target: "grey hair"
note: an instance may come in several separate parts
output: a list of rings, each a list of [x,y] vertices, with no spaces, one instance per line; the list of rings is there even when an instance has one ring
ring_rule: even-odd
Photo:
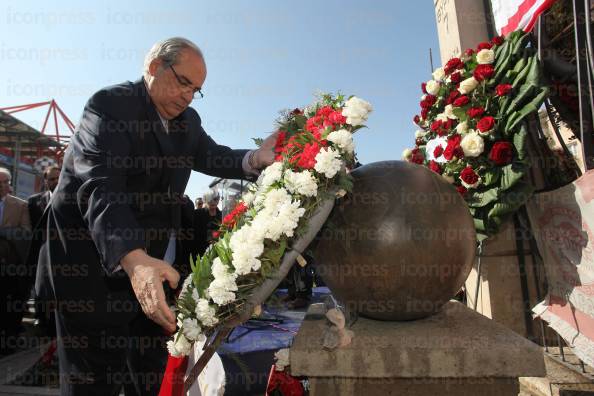
[[[5,174],[8,178],[9,181],[11,181],[12,177],[11,173],[7,168],[1,167],[0,167],[0,173]]]
[[[204,58],[200,48],[190,40],[180,37],[173,37],[158,42],[154,44],[145,57],[144,62],[144,68],[143,73],[146,79],[148,77],[149,67],[152,61],[156,59],[161,59],[166,67],[175,64],[179,55],[180,55],[181,51],[188,48],[194,50],[202,58]]]
[[[208,204],[209,203],[219,197],[219,195],[217,191],[215,190],[208,190],[204,195],[204,202]]]

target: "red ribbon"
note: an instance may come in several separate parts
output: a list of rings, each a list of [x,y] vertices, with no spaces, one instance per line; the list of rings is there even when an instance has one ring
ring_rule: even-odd
[[[159,392],[159,396],[182,396],[184,383],[184,379],[188,364],[188,356],[176,357],[169,355],[162,383]]]

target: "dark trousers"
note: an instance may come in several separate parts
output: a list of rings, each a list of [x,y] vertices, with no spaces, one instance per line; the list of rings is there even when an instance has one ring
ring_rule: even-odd
[[[149,395],[157,395],[159,390],[166,364],[167,356],[166,342],[168,338],[160,327],[146,317],[143,313],[139,313],[130,323],[124,326],[101,328],[88,324],[81,315],[76,317],[60,312],[56,312],[56,322],[60,376],[60,390],[62,396],[117,396],[123,386],[126,396]]]

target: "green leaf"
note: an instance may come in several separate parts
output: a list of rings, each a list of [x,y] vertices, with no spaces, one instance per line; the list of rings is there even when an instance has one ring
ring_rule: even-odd
[[[531,185],[525,182],[517,183],[515,187],[507,191],[501,195],[501,199],[491,208],[488,214],[489,219],[497,217],[501,218],[515,212],[520,207],[532,196],[534,189]]]
[[[264,140],[261,138],[252,138],[252,139],[254,142],[256,146],[260,147],[262,144]]]
[[[466,112],[463,108],[459,107],[454,107],[452,112],[459,120],[459,122],[463,122],[467,120],[468,118],[468,116]]]
[[[513,139],[513,143],[517,153],[519,160],[523,160],[526,155],[526,151],[525,147],[527,135],[527,129],[525,125],[522,125],[518,133],[514,134]]]
[[[483,207],[498,199],[498,188],[492,188],[483,192],[476,192],[468,194],[467,202],[470,207]]]
[[[483,182],[485,186],[489,186],[497,182],[499,179],[501,175],[501,170],[498,168],[491,168],[486,171],[483,176]]]
[[[526,173],[526,168],[523,164],[517,163],[516,164],[512,163],[505,166],[501,168],[502,173],[500,186],[502,191],[507,190],[514,186],[517,182],[523,178]]]
[[[537,88],[533,83],[529,83],[521,86],[515,97],[512,101],[507,109],[505,114],[509,116],[513,112],[517,109],[519,105],[528,100],[532,97]]]
[[[537,95],[518,112],[513,122],[511,124],[509,128],[513,130],[517,124],[523,120],[528,115],[536,113],[548,95],[548,87],[540,87],[540,93]]]

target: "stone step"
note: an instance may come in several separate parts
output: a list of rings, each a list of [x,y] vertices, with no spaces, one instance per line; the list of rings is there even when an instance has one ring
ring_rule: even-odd
[[[549,348],[549,353],[544,353],[547,377],[521,377],[519,381],[520,383],[520,395],[541,396],[571,396],[594,395],[594,369],[590,367],[586,366],[586,373],[581,372],[577,357],[573,354],[569,348],[564,348],[566,363],[560,360],[559,348]]]

